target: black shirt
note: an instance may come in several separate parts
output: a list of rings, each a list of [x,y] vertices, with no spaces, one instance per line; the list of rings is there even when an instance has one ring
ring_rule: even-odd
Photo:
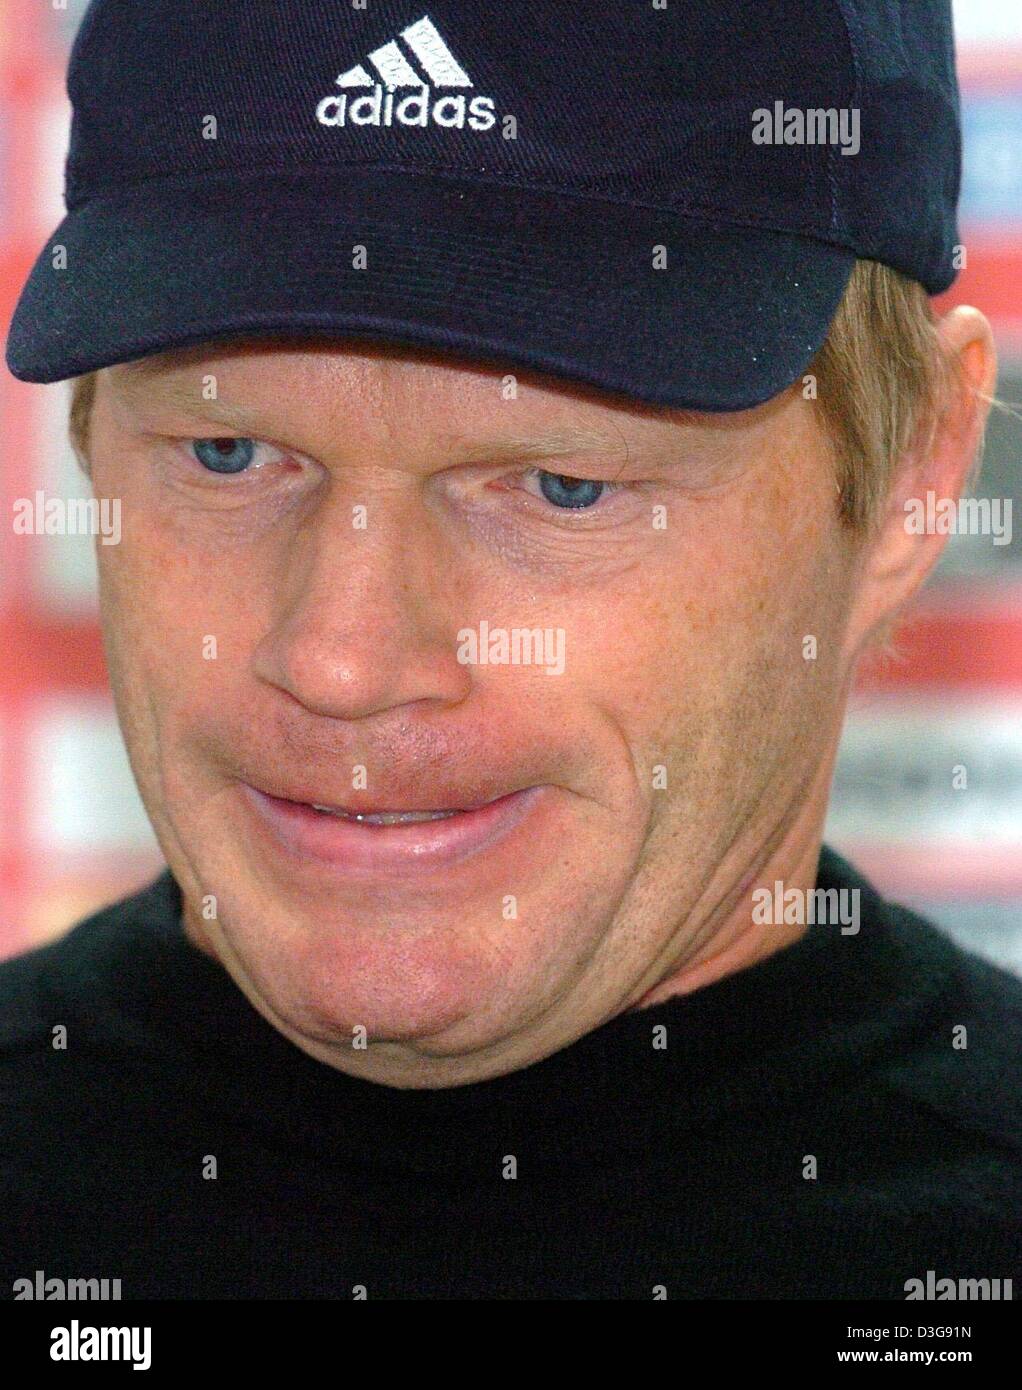
[[[506,1076],[445,1090],[405,1091],[351,1078],[295,1048],[254,1010],[221,966],[187,941],[180,922],[180,891],[171,876],[80,924],[66,938],[0,965],[1,1296],[23,1277],[121,1279],[122,1298],[638,1298],[905,1298],[910,1279],[1022,1279],[1022,983],[954,946],[933,925],[883,900],[840,856],[823,847],[817,887],[861,889],[860,931],[814,924],[794,946],[692,994],[619,1016],[549,1058]]]

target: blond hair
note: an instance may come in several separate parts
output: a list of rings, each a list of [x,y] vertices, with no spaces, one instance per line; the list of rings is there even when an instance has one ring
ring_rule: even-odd
[[[924,287],[896,271],[875,261],[858,260],[825,341],[803,378],[790,389],[810,392],[834,451],[839,512],[844,524],[865,537],[877,526],[899,460],[910,450],[928,448],[951,393],[962,388],[959,359],[945,349],[937,331],[937,319]],[[88,469],[90,420],[95,392],[95,372],[74,378],[69,423],[70,440],[84,468]]]
[[[823,345],[808,372],[816,377],[817,404],[835,455],[841,517],[852,530],[869,535],[879,524],[898,464],[911,451],[925,456],[945,412],[966,387],[959,358],[945,345],[937,330],[939,321],[926,290],[919,283],[876,261],[858,260]],[[965,488],[973,486],[981,455],[978,449]]]

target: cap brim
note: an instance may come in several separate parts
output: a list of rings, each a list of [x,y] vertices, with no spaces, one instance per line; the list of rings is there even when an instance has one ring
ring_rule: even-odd
[[[174,176],[118,189],[69,212],[39,257],[18,302],[5,349],[9,369],[20,380],[50,382],[202,341],[278,333],[398,342],[542,372],[657,405],[712,412],[755,407],[794,383],[820,349],[854,264],[854,253],[805,236],[540,190],[371,167],[306,167],[285,171],[237,171]],[[53,251],[64,246],[64,269]]]

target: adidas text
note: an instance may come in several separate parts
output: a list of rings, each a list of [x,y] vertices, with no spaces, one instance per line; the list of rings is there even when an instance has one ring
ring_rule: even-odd
[[[436,99],[428,87],[424,86],[417,92],[402,96],[399,92],[385,91],[382,85],[375,84],[371,93],[359,95],[349,102],[349,93],[326,96],[316,108],[317,119],[322,125],[342,127],[346,125],[386,127],[397,125],[409,127],[427,127],[431,121],[439,127],[488,131],[496,124],[495,102],[492,98],[477,95],[469,100],[462,94],[445,94]]]

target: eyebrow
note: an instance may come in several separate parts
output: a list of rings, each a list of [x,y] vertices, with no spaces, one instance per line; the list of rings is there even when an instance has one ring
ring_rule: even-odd
[[[124,400],[131,406],[144,406],[151,391],[156,393],[156,403],[161,406],[175,408],[186,413],[199,411],[204,415],[240,432],[255,421],[254,413],[218,399],[205,400],[200,390],[182,381],[171,378],[161,381],[157,371],[151,367],[145,368],[140,364],[133,364],[131,372],[122,376],[120,387]]]

